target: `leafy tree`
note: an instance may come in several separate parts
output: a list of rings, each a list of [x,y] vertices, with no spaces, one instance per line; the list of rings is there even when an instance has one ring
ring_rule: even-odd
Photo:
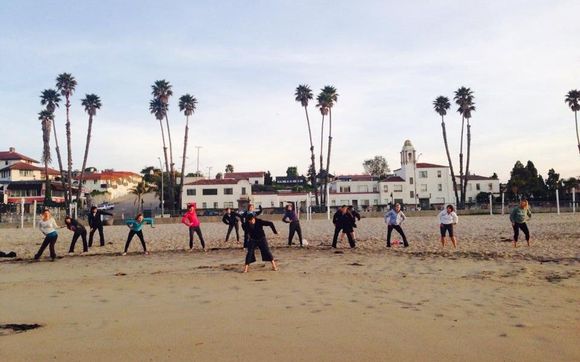
[[[550,197],[555,197],[556,190],[561,190],[563,187],[563,183],[561,179],[560,178],[560,174],[556,173],[554,169],[552,167],[548,172],[548,176],[546,180],[545,185],[549,194]]]
[[[265,174],[265,179],[264,184],[268,186],[271,186],[273,183],[273,179],[269,170]]]
[[[495,171],[491,177],[491,179],[497,180],[498,178],[497,172],[496,174]]]
[[[288,166],[286,173],[288,178],[289,177],[296,177],[298,176],[297,167],[295,166],[291,166],[289,168]]]
[[[386,160],[383,156],[376,155],[373,159],[366,159],[363,163],[364,172],[369,175],[374,176],[381,178],[386,176],[391,171]]]
[[[441,124],[444,143],[449,166],[452,180],[453,184],[453,188],[455,195],[456,205],[459,205],[459,200],[457,182],[454,171],[452,160],[450,155],[447,137],[446,129],[445,118],[444,118],[447,113],[447,111],[450,107],[450,103],[448,98],[443,96],[438,96],[433,103],[435,111],[441,116]]]
[[[304,107],[307,122],[309,137],[311,157],[311,163],[310,167],[314,170],[309,176],[315,191],[315,200],[317,207],[319,204],[318,192],[316,184],[316,170],[314,149],[310,121],[309,122],[308,107],[309,101],[312,100],[313,96],[311,89],[308,85],[300,85],[296,88],[295,95],[295,100],[301,103],[301,106]],[[320,151],[322,156],[322,148]]]
[[[219,172],[215,175],[215,179],[219,179],[217,180],[223,179],[223,173]]]
[[[135,203],[137,203],[138,207],[138,212],[142,212],[142,199],[145,194],[151,192],[152,188],[146,183],[142,181],[128,191],[132,194],[137,196],[136,197]]]
[[[81,202],[81,193],[83,182],[83,178],[87,162],[92,130],[93,118],[96,114],[96,111],[101,108],[102,104],[100,98],[95,94],[87,94],[85,98],[81,100],[82,105],[83,105],[86,112],[89,116],[86,142],[84,156],[80,174],[78,187],[77,194],[77,205],[80,206]]]
[[[57,76],[56,81],[56,87],[65,98],[66,116],[66,124],[65,124],[67,143],[67,177],[68,185],[67,192],[65,192],[65,201],[68,213],[69,206],[72,196],[72,145],[71,134],[70,111],[70,98],[75,90],[77,85],[76,79],[69,73],[62,73]]]
[[[231,164],[227,164],[225,168],[225,173],[233,173],[234,171],[234,166]]]
[[[580,111],[580,91],[576,90],[570,90],[566,96],[565,101],[573,112],[574,112],[575,118],[575,127],[579,153],[580,151],[580,137],[578,129],[578,123],[577,112]]]
[[[160,177],[161,173],[161,169],[157,168],[153,166],[149,166],[144,168],[140,171],[144,181],[150,184],[156,182]]]

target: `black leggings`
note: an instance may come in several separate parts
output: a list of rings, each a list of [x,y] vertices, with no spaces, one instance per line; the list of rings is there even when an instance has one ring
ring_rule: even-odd
[[[289,227],[288,245],[292,245],[292,240],[296,232],[298,235],[299,240],[301,247],[303,243],[302,240],[302,233],[300,223],[299,221],[291,221],[289,225]]]
[[[82,239],[83,245],[83,252],[87,252],[88,251],[87,242],[87,234],[86,230],[81,230],[83,231],[75,231],[72,240],[69,250],[69,254],[74,252],[75,245],[79,237],[83,238]]]
[[[50,257],[54,260],[56,257],[55,246],[56,240],[57,242],[58,234],[56,233],[51,233],[53,234],[46,235],[44,240],[41,246],[36,254],[35,253],[34,259],[39,259],[40,257],[43,253],[47,246],[49,247],[50,255]]]
[[[265,237],[257,240],[249,240],[248,243],[247,254],[245,260],[245,264],[248,265],[256,261],[255,254],[254,254],[256,247],[260,249],[261,254],[262,258],[262,261],[273,261],[274,258],[269,248],[266,238]]]
[[[99,234],[100,244],[100,246],[104,246],[105,244],[104,234],[103,230],[103,226],[102,225],[92,229],[91,230],[89,234],[89,247],[92,247],[93,243],[93,238],[96,231],[98,230]]]
[[[353,236],[354,230],[351,228],[346,229],[337,227],[335,227],[335,230],[334,234],[332,247],[335,248],[337,247],[338,236],[341,230],[343,232],[347,235],[350,247],[353,248],[356,246],[355,241]]]
[[[125,246],[124,252],[126,253],[127,252],[132,239],[134,235],[137,235],[141,242],[144,252],[146,252],[147,251],[146,246],[143,235],[143,233],[141,230],[139,231],[130,230]]]
[[[239,243],[239,225],[237,222],[233,224],[231,224],[228,226],[228,230],[226,236],[226,243],[229,239],[229,237],[231,232],[235,227],[236,238]]]
[[[191,226],[193,227],[189,227],[189,246],[191,250],[193,248],[193,244],[194,232],[197,233],[198,237],[199,237],[202,248],[206,249],[205,248],[205,244],[200,227],[201,226]]]
[[[390,246],[391,244],[391,236],[393,229],[397,231],[401,236],[403,239],[404,245],[408,247],[408,243],[405,235],[401,226],[399,225],[388,225],[387,236],[387,246]]]
[[[514,223],[513,227],[514,233],[514,241],[516,241],[517,243],[519,236],[519,230],[520,228],[523,232],[525,236],[526,241],[529,241],[530,239],[530,235],[529,230],[526,223],[525,222],[523,223]]]

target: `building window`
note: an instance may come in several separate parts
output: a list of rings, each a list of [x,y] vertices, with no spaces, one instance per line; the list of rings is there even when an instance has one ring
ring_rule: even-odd
[[[479,191],[480,191],[480,185],[478,182],[476,185],[476,190]]]
[[[410,177],[409,180],[411,185],[413,185],[414,181],[413,177]]]
[[[204,202],[203,201],[202,206],[203,209],[207,208],[207,204],[208,203]]]
[[[428,191],[427,186],[427,184],[421,184],[420,187],[420,191],[422,192],[426,192]]]
[[[224,208],[233,208],[234,206],[233,202],[224,202]]]
[[[419,178],[428,178],[428,171],[419,171]]]
[[[414,198],[415,197],[414,192],[415,191],[410,191],[410,198]]]
[[[373,192],[378,192],[378,186],[377,185],[373,185]]]
[[[376,199],[373,200],[373,205],[378,205],[378,200]]]
[[[370,205],[370,201],[368,200],[361,200],[362,207],[363,206],[368,206]]]
[[[217,194],[217,189],[202,189],[202,195],[217,195],[218,193]]]
[[[218,206],[218,202],[214,202],[213,206],[215,210],[216,209],[220,206]]]
[[[441,178],[442,177],[442,173],[441,170],[438,170],[437,173],[437,178]]]
[[[233,188],[224,188],[224,195],[232,195],[233,193]]]
[[[32,176],[33,171],[31,170],[19,170],[19,175],[23,177],[27,177]]]
[[[246,187],[242,187],[241,192],[242,195],[246,195]]]
[[[488,191],[492,191],[493,189],[493,185],[494,184],[490,183],[488,185]]]
[[[402,185],[398,184],[399,185],[394,185],[394,192],[402,192],[403,190],[403,189]]]
[[[386,192],[388,192],[388,185],[384,185],[383,187],[383,191]]]
[[[350,192],[350,186],[340,186],[339,191],[341,193],[345,193]]]
[[[187,189],[187,196],[195,196],[196,194],[196,189]]]
[[[438,191],[441,192],[442,190],[442,184],[438,184]]]
[[[358,192],[368,192],[368,186],[366,185],[359,185],[358,188]]]

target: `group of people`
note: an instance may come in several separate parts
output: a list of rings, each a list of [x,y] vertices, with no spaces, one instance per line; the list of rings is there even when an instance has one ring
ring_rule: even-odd
[[[257,218],[263,211],[260,205],[257,211],[253,204],[249,204],[247,210],[240,212],[234,211],[229,208],[225,210],[222,220],[228,227],[225,240],[227,242],[232,231],[235,230],[237,243],[240,241],[239,228],[241,223],[243,234],[243,248],[247,251],[245,261],[244,272],[248,271],[249,265],[255,261],[255,248],[260,250],[263,261],[271,262],[273,270],[278,270],[267,241],[264,227],[270,227],[274,234],[279,234],[272,222]],[[103,215],[113,215],[92,206],[88,215],[88,221],[90,230],[87,244],[87,230],[79,221],[69,216],[65,216],[65,227],[74,233],[68,253],[74,253],[75,245],[80,237],[83,244],[83,252],[87,252],[93,244],[94,234],[98,231],[100,246],[105,246],[105,240],[103,226]],[[356,222],[360,220],[361,216],[352,206],[342,205],[335,213],[332,220],[335,228],[332,244],[332,248],[337,248],[338,238],[342,232],[341,241],[345,234],[352,249],[356,247]],[[48,209],[44,209],[38,225],[45,238],[34,258],[38,260],[48,246],[52,261],[56,258],[55,245],[58,238],[58,231],[59,227]],[[527,200],[523,199],[510,213],[510,219],[513,229],[513,246],[517,247],[519,231],[523,231],[528,247],[530,243],[530,233],[527,224],[532,215]],[[384,220],[387,225],[387,248],[391,248],[391,239],[393,230],[400,234],[405,248],[410,246],[402,226],[407,219],[398,203],[384,215]],[[446,243],[446,235],[456,249],[457,241],[454,231],[454,227],[459,221],[453,205],[447,205],[438,215],[442,248]],[[194,241],[194,234],[198,236],[202,249],[206,250],[200,221],[197,215],[195,204],[189,204],[187,212],[183,215],[181,222],[189,228],[189,250],[193,251]],[[282,221],[289,224],[288,246],[292,246],[294,237],[298,236],[299,246],[304,246],[305,242],[303,238],[299,218],[291,203],[285,207]],[[140,240],[145,255],[149,254],[143,234],[143,228],[145,220],[142,214],[137,214],[134,220],[130,220],[126,223],[129,228],[129,232],[122,255],[126,255],[133,237],[137,236]]]

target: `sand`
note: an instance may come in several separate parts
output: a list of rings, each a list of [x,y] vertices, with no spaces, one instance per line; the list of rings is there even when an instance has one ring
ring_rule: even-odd
[[[185,252],[187,228],[179,224],[144,228],[152,255],[142,256],[137,238],[132,243],[130,256],[120,256],[128,229],[122,226],[105,227],[108,245],[84,255],[66,255],[72,233],[61,230],[56,253],[65,256],[54,262],[29,262],[42,238],[38,230],[0,229],[0,251],[15,250],[23,260],[0,262],[0,324],[41,324],[39,328],[15,333],[10,329],[0,329],[0,361],[43,360],[260,360],[351,361],[382,360],[569,361],[580,360],[580,300],[579,267],[580,215],[535,214],[531,222],[532,246],[511,247],[511,227],[505,216],[464,216],[456,229],[460,248],[440,250],[435,217],[413,217],[404,225],[411,247],[385,249],[385,227],[381,219],[362,219],[357,230],[358,248],[351,251],[344,240],[337,251],[329,248],[333,229],[328,221],[301,222],[310,248],[284,248],[288,228],[277,222],[280,235],[270,238],[280,270],[274,273],[265,262],[253,264],[248,274],[241,274],[244,254],[239,243],[223,242],[226,226],[215,222],[201,225],[210,250],[202,253],[196,240],[196,252]]]

